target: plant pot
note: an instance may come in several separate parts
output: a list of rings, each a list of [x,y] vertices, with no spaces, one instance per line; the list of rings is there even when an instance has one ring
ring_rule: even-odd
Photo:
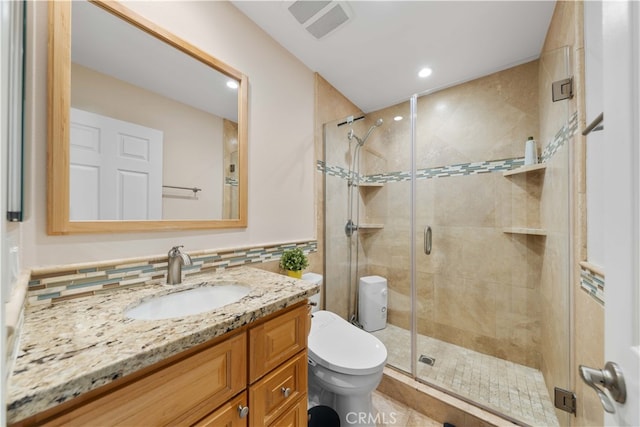
[[[300,279],[302,278],[302,270],[295,271],[291,270],[287,270],[287,273],[289,277]]]

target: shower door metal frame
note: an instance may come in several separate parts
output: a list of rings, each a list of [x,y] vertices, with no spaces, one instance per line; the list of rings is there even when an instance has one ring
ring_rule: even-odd
[[[416,178],[417,168],[416,164],[417,150],[416,138],[417,106],[418,94],[413,94],[410,99],[410,135],[411,141],[410,145],[411,149],[411,188],[410,192],[411,196],[410,223],[410,283],[411,305],[411,331],[410,335],[411,343],[411,377],[418,381],[417,372],[417,298],[418,298],[416,286],[416,252],[414,246],[414,241],[416,233],[416,209],[417,191]]]

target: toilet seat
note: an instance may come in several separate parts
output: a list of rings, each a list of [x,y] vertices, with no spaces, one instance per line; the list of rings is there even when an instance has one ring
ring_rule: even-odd
[[[310,363],[320,364],[326,368],[336,372],[352,375],[367,375],[380,371],[382,366],[386,363],[387,355],[386,348],[382,342],[372,335],[354,326],[332,312],[322,310],[313,313],[311,330],[308,339],[308,352]]]

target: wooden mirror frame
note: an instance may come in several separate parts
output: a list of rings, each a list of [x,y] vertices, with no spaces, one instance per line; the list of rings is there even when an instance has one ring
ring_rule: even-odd
[[[248,165],[247,161],[248,79],[245,75],[116,2],[110,1],[92,1],[96,6],[100,7],[171,46],[239,82],[238,95],[238,219],[217,220],[147,220],[129,221],[121,220],[79,221],[70,221],[70,148],[69,150],[71,96],[70,92],[71,70],[71,1],[49,1],[48,99],[47,208],[47,234],[52,235],[87,233],[109,233],[143,231],[241,228],[247,227],[247,187]]]

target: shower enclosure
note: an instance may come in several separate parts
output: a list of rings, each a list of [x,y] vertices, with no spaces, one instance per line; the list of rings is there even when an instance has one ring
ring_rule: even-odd
[[[384,276],[388,281],[387,327],[373,333],[385,343],[389,352],[388,365],[418,380],[524,425],[569,425],[569,414],[553,408],[553,388],[569,389],[570,257],[570,145],[566,143],[578,124],[567,100],[552,102],[550,83],[569,77],[569,49],[561,48],[531,62],[426,95],[416,95],[406,102],[367,114],[362,120],[339,120],[324,125],[325,227],[325,307],[347,319],[357,320],[358,278],[369,275]],[[524,165],[525,141],[532,135],[538,142],[538,164]]]

